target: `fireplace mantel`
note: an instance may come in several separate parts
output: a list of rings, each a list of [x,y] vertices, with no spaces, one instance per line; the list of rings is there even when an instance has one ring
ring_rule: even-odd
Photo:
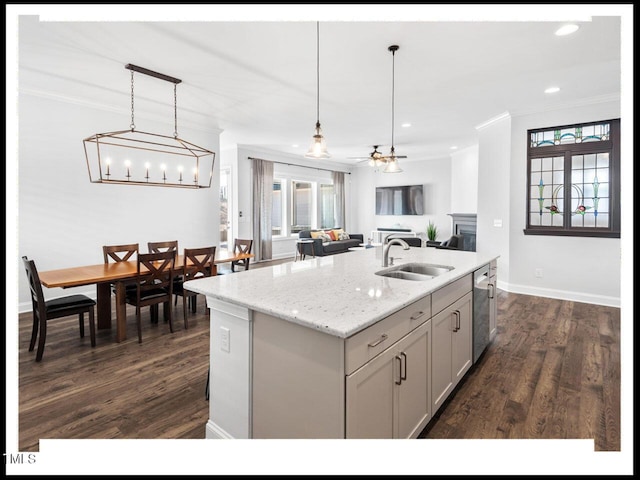
[[[452,216],[453,223],[452,230],[454,235],[463,235],[463,250],[472,251],[476,251],[476,240],[477,218],[477,214],[473,213],[452,213],[447,215]]]

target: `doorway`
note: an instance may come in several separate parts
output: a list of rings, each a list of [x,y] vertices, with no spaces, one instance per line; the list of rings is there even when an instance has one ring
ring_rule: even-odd
[[[220,201],[220,239],[219,244],[221,249],[228,249],[229,244],[229,240],[232,236],[231,213],[232,209],[231,200],[231,171],[230,167],[221,167],[220,172],[220,193],[219,197]]]

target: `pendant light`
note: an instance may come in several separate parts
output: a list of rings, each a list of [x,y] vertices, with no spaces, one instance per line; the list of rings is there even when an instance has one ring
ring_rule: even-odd
[[[391,123],[392,127],[391,132],[391,143],[390,154],[387,158],[386,166],[382,173],[398,173],[403,171],[398,164],[398,158],[395,154],[394,139],[394,109],[395,77],[395,52],[399,49],[399,45],[392,45],[387,48],[392,54],[392,94]]]
[[[198,146],[179,137],[177,130],[177,84],[181,83],[180,79],[128,63],[124,68],[131,71],[131,121],[129,129],[92,135],[83,140],[85,155],[91,183],[192,188],[211,188],[216,152]],[[174,116],[174,131],[173,136],[138,131],[134,122],[134,72],[150,76],[173,84]]]
[[[330,155],[327,151],[326,143],[321,130],[321,126],[319,118],[319,22],[317,22],[317,119],[315,127],[315,133],[311,144],[309,150],[304,156],[308,158],[330,158]]]

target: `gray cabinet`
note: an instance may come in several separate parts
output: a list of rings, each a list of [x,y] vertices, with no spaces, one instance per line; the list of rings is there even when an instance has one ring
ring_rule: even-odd
[[[427,321],[373,359],[346,377],[346,437],[379,439],[398,438],[415,438],[427,424],[431,417],[431,403],[429,374],[430,366],[431,322]]]
[[[433,312],[432,323],[432,369],[431,373],[432,407],[432,416],[439,409],[460,380],[472,365],[472,276],[468,275],[436,291],[432,295]]]
[[[346,438],[415,438],[431,419],[430,365],[431,359],[431,297],[428,295],[346,340],[345,345],[346,399]]]

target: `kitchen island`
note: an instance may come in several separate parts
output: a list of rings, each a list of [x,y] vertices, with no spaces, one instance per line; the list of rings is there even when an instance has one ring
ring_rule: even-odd
[[[471,365],[471,308],[472,273],[479,267],[490,263],[498,256],[472,252],[391,246],[396,266],[412,263],[446,266],[452,269],[421,282],[375,274],[394,267],[382,267],[382,247],[312,259],[186,282],[184,288],[206,295],[211,314],[210,367],[210,413],[206,428],[206,438],[404,438],[417,436]]]

